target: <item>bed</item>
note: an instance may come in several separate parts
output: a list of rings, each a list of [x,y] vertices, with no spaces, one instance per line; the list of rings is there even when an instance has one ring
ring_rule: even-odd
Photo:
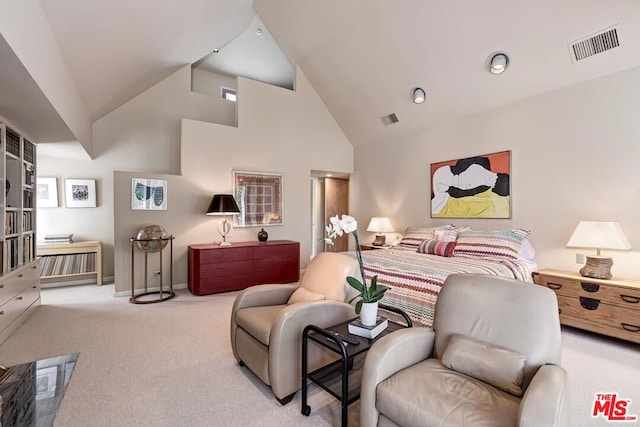
[[[390,287],[381,302],[404,310],[416,325],[432,326],[436,298],[448,274],[465,273],[476,273],[493,275],[532,282],[532,273],[538,267],[532,260],[531,248],[524,257],[521,248],[529,231],[524,230],[469,231],[456,232],[448,237],[448,242],[422,238],[434,236],[428,233],[434,229],[418,229],[422,232],[413,234],[409,228],[398,248],[363,251],[362,256],[365,276],[368,285],[374,275],[378,275],[378,283]],[[355,251],[348,254],[356,257]]]

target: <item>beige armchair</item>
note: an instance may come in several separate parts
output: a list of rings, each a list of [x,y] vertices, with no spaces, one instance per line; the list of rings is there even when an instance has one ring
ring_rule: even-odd
[[[325,327],[355,317],[354,307],[346,302],[354,295],[346,280],[347,276],[360,277],[358,263],[355,259],[339,253],[321,253],[316,256],[308,266],[299,284],[260,285],[251,287],[238,294],[234,302],[231,317],[231,342],[234,356],[241,365],[245,365],[270,387],[280,403],[286,405],[301,387],[301,366],[302,330],[309,324]],[[309,351],[309,369],[313,370],[334,360],[335,355],[310,346]]]
[[[372,346],[365,359],[361,392],[361,426],[529,426],[533,427],[569,426],[566,371],[559,366],[561,345],[560,327],[556,295],[550,290],[533,284],[486,275],[461,274],[448,276],[436,302],[433,328],[412,328],[398,331],[382,338]]]

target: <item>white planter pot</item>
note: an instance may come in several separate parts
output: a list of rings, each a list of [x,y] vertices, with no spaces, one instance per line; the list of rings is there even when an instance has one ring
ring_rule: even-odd
[[[360,320],[363,325],[368,326],[372,326],[376,324],[377,315],[378,307],[378,302],[373,303],[363,303],[362,308],[360,314]]]

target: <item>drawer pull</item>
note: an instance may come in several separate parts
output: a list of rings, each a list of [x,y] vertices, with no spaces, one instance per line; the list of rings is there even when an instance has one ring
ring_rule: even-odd
[[[580,297],[580,303],[582,307],[588,310],[595,310],[597,309],[600,302],[599,300],[584,297]]]
[[[15,299],[17,300],[23,300],[23,296],[20,296]]]
[[[4,315],[4,311],[0,311],[0,315]]]
[[[23,276],[23,274],[21,273],[17,276],[20,278],[24,277]]]
[[[625,323],[621,323],[621,326],[626,330],[632,332],[640,332],[640,326],[636,325],[629,324]]]
[[[4,284],[0,284],[0,289],[5,287],[5,285]]]
[[[562,288],[563,285],[562,284],[558,284],[550,282],[548,282],[547,285],[550,289],[554,290],[558,290],[558,289]]]
[[[623,301],[630,303],[639,303],[640,301],[640,297],[625,295],[622,294],[620,295]]]
[[[583,290],[587,292],[594,293],[599,291],[599,286],[601,285],[590,283],[581,282],[581,286]]]

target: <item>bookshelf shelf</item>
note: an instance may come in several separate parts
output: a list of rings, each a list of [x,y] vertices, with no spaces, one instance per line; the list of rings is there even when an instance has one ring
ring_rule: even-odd
[[[46,243],[37,245],[37,254],[41,259],[41,279],[57,279],[91,275],[96,275],[96,282],[98,286],[102,286],[102,254],[100,241],[80,241],[71,243]]]
[[[0,342],[4,341],[35,309],[40,303],[39,261],[35,257],[35,235],[36,214],[35,207],[36,145],[0,118],[0,188],[0,209],[4,222],[4,227],[0,227]]]

